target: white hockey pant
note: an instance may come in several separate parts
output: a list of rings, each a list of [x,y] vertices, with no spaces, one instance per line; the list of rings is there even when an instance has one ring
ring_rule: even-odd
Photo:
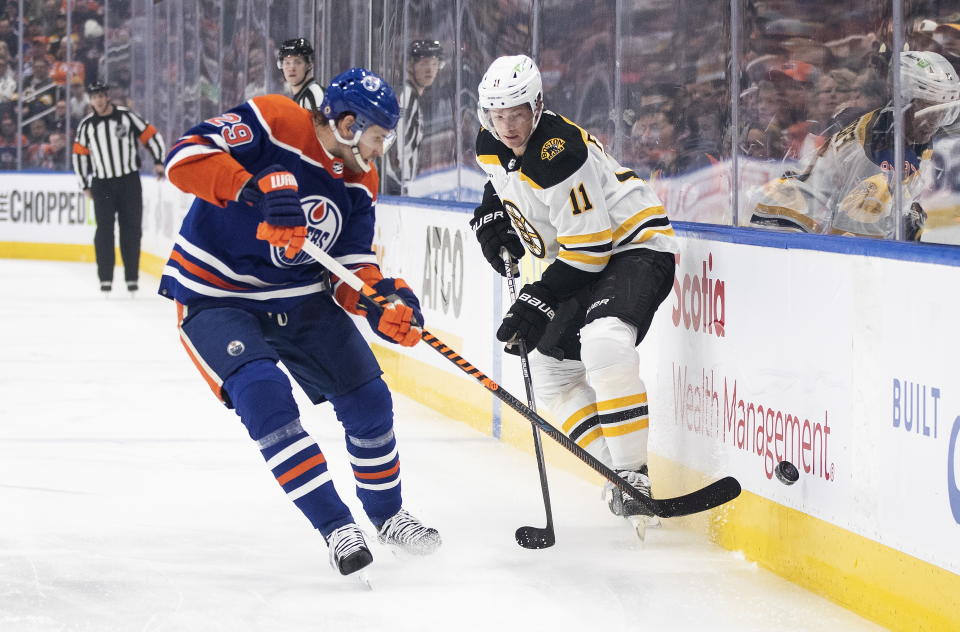
[[[550,410],[562,425],[562,430],[579,445],[613,469],[636,469],[647,463],[648,414],[646,388],[639,376],[639,357],[635,345],[637,328],[619,319],[607,317],[592,322],[581,329],[581,361],[570,360],[558,361],[534,351],[530,357],[537,401]]]

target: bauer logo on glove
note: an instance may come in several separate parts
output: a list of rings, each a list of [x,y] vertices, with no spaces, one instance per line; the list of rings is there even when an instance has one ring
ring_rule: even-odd
[[[498,340],[507,343],[523,341],[531,348],[536,347],[545,332],[547,325],[555,318],[555,306],[557,302],[547,287],[540,282],[524,285],[518,297],[503,320],[496,334]]]
[[[555,310],[548,304],[542,300],[526,292],[522,292],[519,296],[517,300],[529,304],[530,306],[546,315],[549,320],[553,320],[555,316]]]

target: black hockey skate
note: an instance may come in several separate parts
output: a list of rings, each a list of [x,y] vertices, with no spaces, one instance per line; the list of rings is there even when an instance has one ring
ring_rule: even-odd
[[[638,516],[654,516],[653,512],[647,507],[633,498],[624,495],[622,491],[609,482],[605,482],[603,492],[603,496],[606,501],[611,512],[615,515],[623,517]],[[647,466],[643,465],[637,470],[617,470],[618,475],[645,496],[650,497],[651,489]]]
[[[366,543],[361,529],[353,522],[334,530],[327,539],[331,566],[343,575],[349,575],[369,565],[373,560],[372,555]]]
[[[611,512],[615,515],[627,518],[631,523],[639,539],[644,540],[647,527],[657,527],[662,526],[660,520],[648,507],[636,500],[623,494],[621,490],[609,482],[606,482],[603,489],[603,495]],[[618,475],[647,497],[651,497],[651,489],[647,466],[643,465],[636,470],[617,470]]]
[[[439,532],[435,529],[424,526],[420,521],[402,508],[395,515],[382,524],[378,533],[378,538],[381,543],[393,545],[405,552],[417,555],[427,555],[433,553],[442,544]]]

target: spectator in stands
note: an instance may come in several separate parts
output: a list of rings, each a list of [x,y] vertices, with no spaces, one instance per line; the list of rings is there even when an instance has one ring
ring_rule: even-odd
[[[35,119],[28,124],[27,129],[27,139],[31,145],[39,145],[48,141],[49,131],[48,124],[45,116]]]
[[[782,131],[786,126],[787,117],[783,93],[770,81],[761,81],[744,91],[743,96],[744,111],[747,121],[742,131],[740,144],[741,150],[745,155],[762,160],[781,159],[785,153],[784,139]]]
[[[842,105],[842,109],[849,110],[851,115],[859,116],[868,111],[881,107],[888,99],[886,82],[871,72],[863,72],[855,78],[854,91],[850,94],[850,98]]]
[[[9,54],[15,57],[19,48],[19,41],[17,32],[13,29],[11,21],[9,18],[4,18],[0,17],[0,40],[6,45]]]
[[[37,99],[41,100],[44,106],[51,107],[55,104],[56,99],[60,94],[60,89],[54,84],[49,75],[49,62],[44,58],[40,58],[33,61],[31,65],[31,75],[23,81],[23,87],[24,101],[27,102]]]
[[[15,99],[17,95],[17,81],[13,71],[10,67],[9,58],[0,55],[0,103],[11,101]]]
[[[25,154],[24,167],[35,169],[43,168],[43,162],[45,158],[46,146],[49,141],[49,131],[47,122],[45,117],[41,117],[30,122],[27,127],[27,137],[28,143],[25,149]]]
[[[67,102],[63,99],[59,99],[55,105],[54,113],[52,123],[50,124],[51,132],[58,132],[65,133],[66,131],[67,115]]]
[[[804,141],[808,133],[809,99],[817,79],[815,67],[807,63],[798,61],[789,61],[773,68],[768,73],[768,77],[780,93],[780,118],[783,150],[778,156],[793,159],[800,158]]]
[[[849,70],[840,68],[828,72],[821,77],[816,86],[816,98],[812,100],[811,109],[811,117],[821,131],[827,129],[830,122],[840,111],[846,102],[853,98],[856,91],[856,74]]]
[[[54,60],[50,67],[50,79],[59,86],[65,86],[68,73],[71,77],[71,81],[78,80],[82,83],[85,79],[85,67],[83,63],[75,59],[68,63],[66,60],[66,49],[65,40],[61,40],[54,48],[53,56]]]
[[[640,113],[631,128],[630,136],[631,148],[628,164],[634,167],[639,174],[648,179],[654,180],[664,177],[675,175],[679,172],[679,165],[677,161],[677,136],[675,123],[669,112],[659,108],[650,108]]]
[[[70,94],[68,104],[69,113],[71,118],[71,128],[75,130],[81,120],[89,113],[90,109],[89,99],[82,83],[76,80],[74,80],[70,88]]]
[[[830,71],[819,78],[814,97],[811,101],[808,131],[796,157],[804,168],[813,160],[824,144],[830,137],[865,112],[860,110],[855,113],[845,105],[853,96],[856,90],[855,84],[856,76],[853,72],[844,68],[839,68]]]
[[[256,47],[251,50],[248,56],[247,81],[244,92],[244,99],[249,99],[264,94],[265,90],[265,55],[262,47]]]
[[[52,132],[49,137],[49,141],[44,148],[41,162],[42,168],[54,170],[62,170],[69,169],[69,163],[67,159],[67,147],[65,134],[60,132]]]
[[[15,116],[8,112],[0,116],[0,147],[16,147],[17,143],[17,124]],[[28,142],[27,138],[21,134],[20,139],[22,146],[26,146]]]

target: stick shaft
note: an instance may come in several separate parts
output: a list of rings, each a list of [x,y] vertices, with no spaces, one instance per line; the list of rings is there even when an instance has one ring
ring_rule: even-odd
[[[544,456],[540,434],[536,425],[531,424],[536,458],[547,522],[547,528],[552,530],[553,526],[552,510]],[[520,341],[518,345],[528,407],[533,411],[537,410],[535,400],[532,379],[525,341]],[[507,283],[511,302],[515,302],[517,294],[516,289],[516,282],[513,272],[512,260],[508,252],[504,250],[502,254],[505,267]]]

